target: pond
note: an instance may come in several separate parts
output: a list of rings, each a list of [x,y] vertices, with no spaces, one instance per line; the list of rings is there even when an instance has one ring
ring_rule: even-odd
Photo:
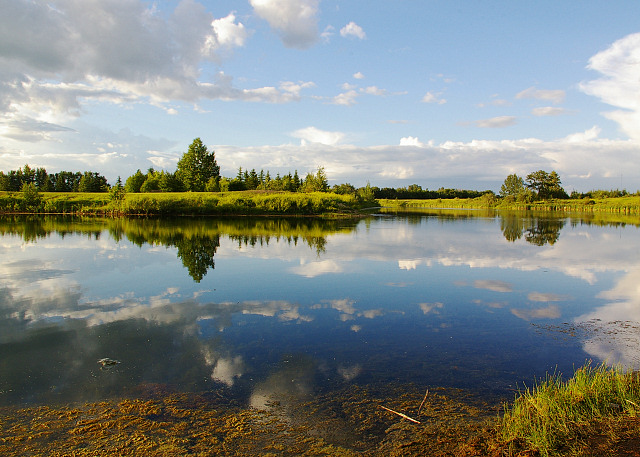
[[[0,406],[60,404],[134,396],[146,386],[161,386],[180,392],[224,391],[224,396],[248,407],[262,408],[286,396],[305,397],[330,393],[345,387],[392,384],[460,388],[485,396],[512,397],[515,389],[551,372],[568,374],[589,360],[635,367],[640,360],[640,233],[639,222],[599,222],[576,217],[478,211],[435,211],[418,213],[380,213],[360,220],[179,218],[173,219],[112,219],[19,216],[0,218]]]

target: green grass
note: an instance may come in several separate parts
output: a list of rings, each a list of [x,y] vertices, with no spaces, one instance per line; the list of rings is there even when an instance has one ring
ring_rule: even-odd
[[[505,407],[505,412],[498,427],[498,439],[509,446],[510,452],[537,451],[543,456],[562,455],[578,455],[592,436],[602,434],[603,430],[614,429],[617,422],[624,421],[640,413],[640,373],[636,372],[626,371],[619,367],[608,368],[604,365],[593,366],[589,364],[576,371],[573,377],[565,381],[558,375],[551,375],[536,385],[521,392],[512,404]]]
[[[121,201],[111,199],[110,195],[105,193],[39,193],[36,198],[25,199],[22,192],[0,192],[0,213],[88,214],[103,215],[319,215],[353,213],[359,211],[364,204],[354,196],[327,193],[256,192],[240,192],[212,193],[207,192],[163,193],[127,193]]]
[[[476,198],[462,199],[455,198],[451,199],[407,200],[383,199],[379,200],[381,206],[402,209],[430,208],[481,209],[492,208],[504,210],[523,210],[592,213],[602,212],[640,215],[640,197],[636,196],[576,199],[560,199],[532,202],[519,202],[508,198],[500,199],[490,195],[484,195]]]

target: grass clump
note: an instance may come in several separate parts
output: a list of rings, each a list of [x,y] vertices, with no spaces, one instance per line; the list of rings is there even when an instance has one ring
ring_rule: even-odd
[[[595,366],[588,364],[576,371],[573,377],[564,381],[561,375],[550,375],[536,385],[521,392],[512,405],[505,407],[505,412],[498,426],[498,439],[507,445],[512,453],[532,451],[544,456],[557,455],[581,455],[581,450],[593,444],[595,436],[601,436],[606,431],[610,432],[609,440],[616,440],[615,431],[622,423],[636,417],[640,411],[640,373],[625,370],[619,366],[610,368],[603,364]]]

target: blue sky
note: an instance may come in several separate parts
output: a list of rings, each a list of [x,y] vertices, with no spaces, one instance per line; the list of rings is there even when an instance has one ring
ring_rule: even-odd
[[[224,176],[235,176],[238,167],[284,173],[296,170],[302,175],[324,166],[331,182],[397,187],[415,183],[427,188],[449,187],[498,190],[505,177],[513,172],[523,176],[538,169],[557,170],[567,191],[612,188],[640,189],[640,2],[472,1],[201,0],[161,1],[123,0],[5,0],[0,3],[0,170],[6,171],[23,166],[44,167],[50,172],[97,170],[111,181],[151,167],[172,171],[192,140],[199,136],[216,155]]]

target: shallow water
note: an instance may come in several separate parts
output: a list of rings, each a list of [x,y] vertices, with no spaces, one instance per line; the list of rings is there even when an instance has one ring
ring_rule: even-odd
[[[640,232],[637,224],[597,223],[576,218],[454,210],[415,214],[381,214],[357,221],[322,221],[310,219],[126,219],[7,217],[0,219],[0,405],[50,404],[132,396],[150,386],[197,392],[224,390],[226,395],[243,405],[261,407],[281,398],[303,398],[348,387],[400,383],[468,389],[484,396],[512,396],[513,389],[553,371],[568,374],[588,360],[639,365],[640,279]],[[106,357],[114,363],[97,363]]]

